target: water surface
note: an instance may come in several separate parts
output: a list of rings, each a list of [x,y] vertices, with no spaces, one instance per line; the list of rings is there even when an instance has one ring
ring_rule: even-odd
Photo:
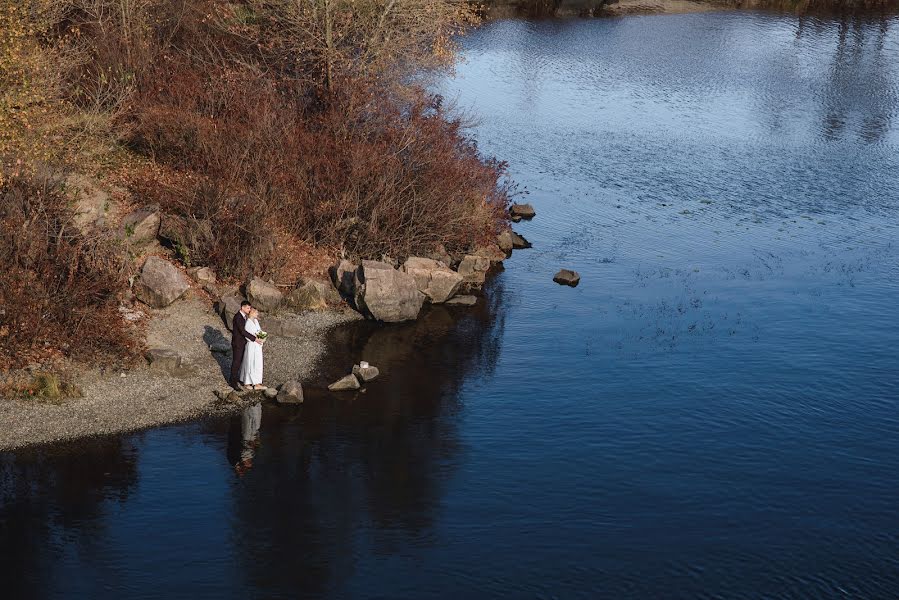
[[[481,119],[475,133],[484,152],[505,158],[539,216],[517,227],[536,247],[514,254],[475,310],[435,308],[417,324],[394,327],[356,326],[336,332],[324,380],[361,358],[380,366],[384,376],[355,397],[314,394],[302,408],[263,408],[255,447],[242,445],[255,431],[255,415],[174,426],[135,434],[0,455],[0,570],[15,597],[200,597],[282,597],[887,598],[899,596],[899,358],[899,19],[832,20],[743,12],[613,19],[496,22],[465,38],[466,61],[441,90]],[[560,266],[579,270],[583,282],[573,290],[550,280]]]

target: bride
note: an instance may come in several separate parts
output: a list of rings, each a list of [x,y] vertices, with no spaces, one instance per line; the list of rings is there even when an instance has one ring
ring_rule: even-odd
[[[255,343],[247,343],[239,375],[239,379],[245,385],[251,389],[257,390],[266,389],[262,384],[263,368],[263,362],[262,345]],[[258,311],[254,308],[248,313],[245,328],[246,332],[254,336],[260,332],[261,328],[258,321]]]

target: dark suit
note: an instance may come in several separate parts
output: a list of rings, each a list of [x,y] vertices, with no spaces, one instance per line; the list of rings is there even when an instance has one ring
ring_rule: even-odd
[[[248,338],[251,342],[255,343],[256,337],[245,330],[246,316],[240,311],[234,315],[232,322],[232,338],[231,342],[232,350],[232,362],[230,378],[229,384],[236,389],[239,383],[238,378]]]

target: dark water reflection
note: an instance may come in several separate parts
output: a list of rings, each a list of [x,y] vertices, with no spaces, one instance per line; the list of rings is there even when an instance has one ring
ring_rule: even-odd
[[[0,455],[0,572],[16,597],[183,597],[318,597],[891,598],[899,595],[899,358],[899,114],[899,26],[894,18],[832,20],[744,12],[581,21],[499,21],[465,39],[467,61],[443,91],[482,117],[477,134],[483,150],[509,159],[539,217],[517,226],[536,247],[516,254],[475,310],[436,308],[418,323],[393,328],[362,324],[335,332],[321,383],[342,375],[353,361],[369,360],[385,373],[363,393],[340,397],[313,390],[303,408],[278,407],[127,436]],[[562,265],[583,275],[577,289],[558,287],[550,277]]]

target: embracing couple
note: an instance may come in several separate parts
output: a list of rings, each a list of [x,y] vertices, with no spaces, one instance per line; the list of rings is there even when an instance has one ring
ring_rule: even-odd
[[[262,346],[265,341],[259,337],[261,330],[258,320],[258,312],[248,301],[243,301],[239,310],[234,316],[232,322],[232,363],[229,383],[234,390],[241,391],[247,388],[257,390],[266,389],[262,384],[263,366]]]

